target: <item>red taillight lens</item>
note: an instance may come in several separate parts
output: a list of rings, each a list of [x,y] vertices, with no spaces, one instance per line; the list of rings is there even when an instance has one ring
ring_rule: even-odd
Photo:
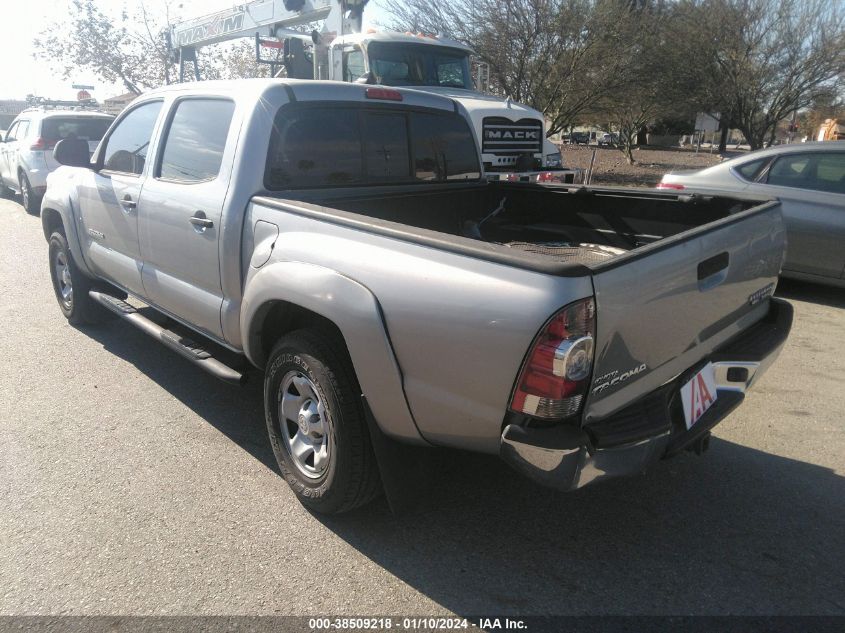
[[[685,186],[680,184],[668,183],[661,182],[657,184],[657,189],[663,189],[684,190]]]
[[[42,137],[38,137],[35,141],[30,147],[30,150],[36,151],[40,151],[52,149],[55,147],[56,141],[48,141]]]
[[[553,172],[541,172],[538,176],[538,182],[550,182],[552,181],[554,176]]]
[[[549,420],[565,418],[578,413],[589,384],[592,371],[595,324],[595,304],[592,297],[568,305],[556,314],[544,327],[534,341],[517,380],[510,406],[513,411]]]
[[[403,101],[403,96],[399,91],[385,88],[375,87],[366,88],[366,97],[370,99],[375,99],[397,101]]]

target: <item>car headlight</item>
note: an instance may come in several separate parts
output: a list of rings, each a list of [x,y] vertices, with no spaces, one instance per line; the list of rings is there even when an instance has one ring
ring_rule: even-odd
[[[545,167],[562,167],[562,161],[561,156],[558,152],[554,154],[547,154],[545,157]]]

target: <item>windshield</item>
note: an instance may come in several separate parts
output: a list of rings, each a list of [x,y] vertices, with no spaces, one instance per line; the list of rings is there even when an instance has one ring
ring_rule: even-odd
[[[41,135],[46,141],[57,141],[66,138],[70,135],[89,141],[100,141],[113,120],[109,118],[77,117],[51,117],[43,119]]]
[[[371,42],[367,48],[370,64],[370,70],[375,76],[376,83],[392,86],[437,86],[472,89],[469,68],[468,54],[458,50],[422,44],[418,45],[403,43]]]

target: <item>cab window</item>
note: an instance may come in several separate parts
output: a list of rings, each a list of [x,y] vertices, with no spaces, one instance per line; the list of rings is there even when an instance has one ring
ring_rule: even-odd
[[[158,177],[165,179],[186,182],[200,182],[214,179],[218,175],[234,110],[234,102],[222,99],[188,99],[178,102],[167,132],[164,144]]]
[[[341,186],[406,182],[440,182],[457,179],[480,179],[480,170],[475,142],[465,118],[450,112],[427,112],[382,108],[352,107],[347,103],[342,107],[283,107],[278,112],[271,137],[265,174],[265,186],[271,190],[323,186]]]
[[[142,104],[134,108],[121,119],[108,137],[103,152],[103,169],[130,174],[142,174],[156,121],[162,106],[161,100]]]
[[[347,82],[353,82],[365,74],[364,56],[360,47],[347,47],[343,52],[343,80]]]

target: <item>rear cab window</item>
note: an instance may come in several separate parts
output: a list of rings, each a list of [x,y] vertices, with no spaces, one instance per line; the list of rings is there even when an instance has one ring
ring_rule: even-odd
[[[455,113],[424,110],[339,104],[335,105],[284,106],[276,114],[265,171],[265,185],[270,191],[297,188],[478,180],[481,174],[474,137],[465,119]]]

